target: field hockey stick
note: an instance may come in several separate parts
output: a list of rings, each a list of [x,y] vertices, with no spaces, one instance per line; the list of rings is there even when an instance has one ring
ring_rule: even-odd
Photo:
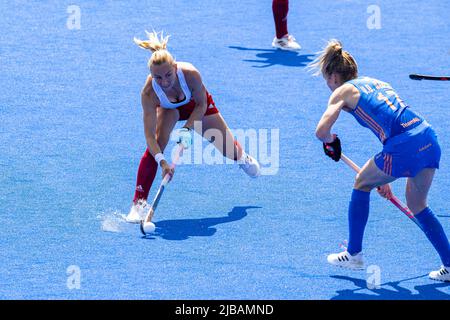
[[[394,195],[389,199],[389,200],[411,220],[420,228],[421,228],[417,220],[414,216],[413,214],[408,207],[404,204]],[[350,167],[356,172],[359,173],[361,169],[351,160],[346,156],[343,154],[341,154],[341,159]]]
[[[166,174],[161,182],[158,190],[152,203],[150,208],[147,213],[145,219],[141,220],[140,225],[140,229],[143,234],[146,235],[146,233],[144,229],[144,223],[147,222],[151,222],[152,218],[161,198],[167,184],[169,183],[170,179],[170,175]],[[172,162],[172,168],[175,168],[179,161],[179,159],[182,155],[184,149],[182,145],[178,144],[176,152],[174,158]]]
[[[429,80],[446,81],[450,81],[450,76],[434,76],[426,75],[414,74],[410,74],[409,77],[410,79],[417,80]]]

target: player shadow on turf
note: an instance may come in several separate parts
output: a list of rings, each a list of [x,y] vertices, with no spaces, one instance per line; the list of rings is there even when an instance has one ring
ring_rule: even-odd
[[[244,51],[253,51],[260,52],[255,55],[261,60],[253,60],[245,59],[242,61],[259,63],[264,65],[254,65],[251,67],[260,68],[265,68],[270,67],[276,65],[280,65],[292,67],[303,67],[305,66],[314,59],[314,54],[309,54],[301,55],[296,52],[290,51],[286,51],[274,49],[266,49],[248,48],[236,46],[229,46],[229,48]]]
[[[346,276],[333,275],[332,278],[351,281],[354,285],[358,287],[357,289],[352,289],[336,290],[337,295],[330,300],[446,300],[450,299],[450,295],[437,289],[450,287],[450,283],[436,282],[430,280],[431,284],[415,286],[414,288],[418,293],[414,293],[408,289],[402,287],[398,284],[405,281],[426,277],[429,275],[423,275],[413,278],[384,283],[378,288],[369,289],[365,279],[359,279]],[[369,290],[373,294],[360,293],[359,290]],[[393,290],[385,288],[390,286]]]
[[[257,209],[262,208],[257,206],[239,206],[234,208],[226,216],[222,217],[191,219],[169,220],[164,220],[156,222],[156,231],[153,236],[164,238],[166,240],[185,240],[193,236],[211,236],[215,234],[217,230],[214,226],[225,223],[228,223],[240,220],[247,216],[247,209]]]

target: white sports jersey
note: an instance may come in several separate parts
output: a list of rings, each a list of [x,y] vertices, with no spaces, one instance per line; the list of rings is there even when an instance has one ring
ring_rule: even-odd
[[[160,105],[164,108],[171,109],[177,108],[190,102],[191,97],[191,93],[187,84],[183,73],[181,69],[182,68],[178,68],[177,73],[181,88],[186,98],[182,101],[177,103],[172,103],[167,97],[163,90],[157,83],[154,78],[153,80],[152,78],[152,86],[154,90],[160,101]]]

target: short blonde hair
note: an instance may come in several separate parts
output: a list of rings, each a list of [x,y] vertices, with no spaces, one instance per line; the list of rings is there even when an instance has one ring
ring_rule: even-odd
[[[149,69],[153,65],[160,65],[164,63],[168,63],[171,64],[175,63],[175,59],[173,57],[167,49],[168,40],[170,36],[164,37],[162,30],[160,33],[155,31],[151,32],[145,31],[148,37],[148,40],[141,40],[134,37],[134,42],[140,47],[144,49],[152,51],[152,55],[148,62]]]
[[[329,40],[326,46],[323,50],[318,53],[319,55],[316,59],[309,64],[309,69],[317,70],[313,75],[318,75],[329,76],[333,73],[339,74],[344,82],[356,78],[358,75],[358,67],[356,62],[349,52],[343,50],[342,43],[337,40],[333,39]]]

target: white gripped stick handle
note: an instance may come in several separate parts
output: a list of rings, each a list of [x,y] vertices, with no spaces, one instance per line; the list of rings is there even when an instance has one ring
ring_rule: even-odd
[[[181,144],[177,144],[177,147],[176,152],[172,161],[172,165],[171,163],[172,168],[175,168],[179,161],[179,160],[183,153],[184,148]],[[166,174],[163,179],[161,183],[161,186],[166,186],[170,180],[170,175],[168,174]]]
[[[414,222],[421,228],[413,214],[407,206],[400,201],[397,197],[393,195],[389,200],[392,203],[399,209]],[[343,161],[345,163],[350,167],[356,172],[359,173],[361,169],[351,160],[346,156],[343,154],[341,154],[341,158]]]

